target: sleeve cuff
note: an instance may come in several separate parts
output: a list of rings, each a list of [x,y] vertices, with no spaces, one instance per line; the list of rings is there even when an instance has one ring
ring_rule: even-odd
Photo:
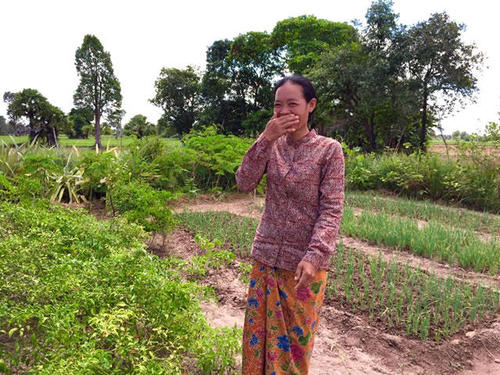
[[[302,259],[302,261],[305,261],[314,265],[317,270],[319,270],[324,267],[325,261],[325,257],[324,255],[320,255],[313,252],[307,252]]]

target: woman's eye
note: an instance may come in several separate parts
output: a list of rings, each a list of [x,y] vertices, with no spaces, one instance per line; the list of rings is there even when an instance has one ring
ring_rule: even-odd
[[[275,108],[280,107],[280,104],[279,103],[275,103],[274,106]]]

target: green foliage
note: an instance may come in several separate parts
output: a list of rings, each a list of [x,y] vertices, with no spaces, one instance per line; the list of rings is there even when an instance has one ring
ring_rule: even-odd
[[[345,23],[335,22],[323,19],[319,19],[313,16],[302,15],[302,16],[288,18],[277,23],[274,28],[271,36],[273,46],[283,51],[286,56],[286,63],[288,70],[296,74],[306,74],[319,60],[321,54],[335,47],[350,43],[357,40],[358,36],[355,28]]]
[[[155,105],[159,107],[164,111],[162,124],[163,123],[167,126],[175,128],[177,134],[184,134],[190,131],[199,111],[199,102],[200,78],[193,67],[189,66],[184,70],[173,68],[162,68],[159,76],[155,83],[155,97],[149,100]]]
[[[229,369],[239,348],[240,332],[235,329],[215,330],[209,327],[202,314],[196,297],[205,295],[204,289],[194,283],[182,281],[176,261],[153,257],[145,252],[143,241],[145,235],[141,228],[121,220],[99,221],[81,211],[70,211],[40,201],[37,205],[0,203],[0,276],[3,281],[0,286],[0,355],[3,367],[12,373],[29,372],[40,374],[99,373],[119,374],[125,373],[182,374],[187,367],[195,373],[223,373]]]
[[[498,123],[490,121],[485,127],[486,139],[487,141],[500,143],[500,126]]]
[[[68,117],[72,125],[67,133],[70,138],[88,138],[89,132],[85,131],[84,127],[89,127],[94,117],[92,109],[86,108],[73,108],[69,113]]]
[[[496,213],[500,212],[500,165],[494,162],[494,157],[484,152],[477,144],[465,143],[457,161],[448,160],[432,154],[413,153],[409,155],[391,153],[379,154],[360,154],[355,150],[344,149],[346,153],[346,188],[351,189],[367,190],[374,189],[385,189],[401,195],[423,199],[441,200],[446,202],[460,204],[466,207]]]
[[[204,130],[191,132],[182,139],[187,149],[194,151],[195,158],[192,161],[191,168],[195,185],[203,189],[209,189],[218,187],[224,189],[231,189],[235,187],[234,175],[241,162],[246,151],[254,141],[250,139],[239,138],[232,135],[226,136],[227,135],[216,134],[216,128],[207,126]]]
[[[82,185],[82,189],[85,195],[91,199],[106,196],[112,186],[119,180],[122,173],[122,166],[117,153],[108,151],[109,152],[84,152],[79,159],[77,164],[79,168],[83,170],[83,177],[84,181]]]
[[[112,191],[112,200],[108,194],[108,204],[112,206],[114,212],[121,214],[129,221],[141,225],[147,232],[156,232],[164,234],[174,226],[173,214],[167,206],[168,201],[172,199],[173,195],[169,192],[156,190],[149,185],[136,182],[132,182],[128,184],[120,184],[114,187]]]
[[[135,135],[139,140],[145,136],[152,135],[156,134],[156,130],[154,124],[148,122],[146,116],[139,114],[131,118],[129,122],[125,125],[124,130],[124,134],[128,136],[129,135]]]

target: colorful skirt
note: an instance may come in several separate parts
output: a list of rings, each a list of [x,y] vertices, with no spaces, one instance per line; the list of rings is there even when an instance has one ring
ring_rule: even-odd
[[[251,275],[251,279],[248,294],[248,303],[245,315],[243,335],[243,375],[251,375],[308,374],[310,360],[312,355],[315,334],[318,324],[318,314],[324,298],[326,279],[326,270],[319,270],[309,288],[302,288],[295,292],[295,286],[297,282],[294,278],[295,272],[267,266],[255,260]]]

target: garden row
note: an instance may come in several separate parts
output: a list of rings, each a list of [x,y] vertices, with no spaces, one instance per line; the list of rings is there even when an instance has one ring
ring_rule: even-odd
[[[332,258],[327,291],[327,300],[353,312],[361,312],[387,329],[396,329],[411,336],[438,341],[469,325],[477,325],[500,313],[500,296],[499,291],[451,278],[444,279],[408,265],[402,265],[395,260],[388,262],[379,257],[369,256],[353,248],[346,249],[341,240]],[[249,252],[257,224],[256,220],[224,212],[185,212],[178,215],[180,221],[191,233],[202,233],[209,238],[216,238],[224,244],[224,248],[233,250],[243,262],[251,263]],[[246,267],[240,266],[242,272]]]
[[[353,209],[345,206],[339,233],[362,239],[378,245],[383,245],[403,251],[407,251],[419,256],[434,259],[475,271],[489,273],[493,275],[500,274],[500,237],[493,237],[487,243],[480,239],[477,234],[469,230],[452,228],[431,220],[423,228],[418,228],[418,223],[410,218],[395,216],[388,213],[376,213],[364,210],[360,215],[355,215]],[[248,218],[235,218],[232,214],[221,212],[216,212],[204,214],[191,212],[179,213],[180,219],[185,222],[189,229],[197,233],[205,233],[212,238],[217,238],[225,242],[229,242],[238,254],[242,256],[248,256],[257,224],[256,220]]]

